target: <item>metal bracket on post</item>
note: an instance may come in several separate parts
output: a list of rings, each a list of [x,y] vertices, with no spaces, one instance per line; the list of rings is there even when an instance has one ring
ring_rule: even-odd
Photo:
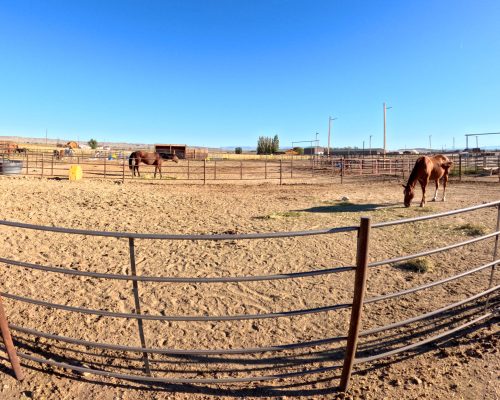
[[[24,375],[20,365],[16,350],[13,344],[12,338],[10,332],[6,315],[1,296],[0,297],[0,331],[2,339],[6,349],[7,354],[13,369],[16,379],[20,381],[24,379]]]
[[[136,267],[135,254],[134,239],[129,237],[130,265],[131,263],[131,275],[135,277],[136,275]],[[138,288],[138,280],[132,280],[135,305],[135,314],[141,315],[140,300]],[[143,324],[143,320],[137,317],[138,328],[141,346],[144,348],[146,347],[146,342],[144,332]],[[143,352],[143,359],[144,363],[145,371],[147,375],[151,376],[151,370],[150,370],[148,354],[147,352]]]
[[[362,217],[358,233],[357,246],[357,252],[353,302],[345,356],[342,372],[340,385],[340,389],[345,392],[348,388],[356,353],[358,338],[361,322],[363,303],[366,286],[366,282],[368,258],[369,238],[371,223],[370,217]]]

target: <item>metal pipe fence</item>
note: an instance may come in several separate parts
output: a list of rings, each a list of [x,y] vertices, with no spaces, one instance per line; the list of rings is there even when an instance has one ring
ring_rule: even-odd
[[[306,180],[325,181],[329,182],[339,180],[342,184],[345,179],[354,180],[371,177],[407,179],[419,155],[397,155],[384,157],[374,156],[329,157],[313,156],[309,159],[299,156],[295,159],[291,157],[250,160],[231,160],[217,159],[195,160],[182,160],[177,164],[164,160],[162,167],[162,179],[175,182],[211,183],[233,181],[273,181],[281,184],[288,181]],[[28,152],[22,155],[7,155],[8,159],[23,161],[23,174],[29,176],[67,178],[70,165],[79,165],[82,169],[84,177],[91,179],[134,180],[153,180],[155,166],[140,164],[141,177],[134,177],[129,169],[127,154],[121,152],[117,158],[104,157],[96,158],[83,153],[66,156],[61,159],[50,153]],[[448,154],[454,164],[449,176],[460,180],[481,175],[489,176],[499,174],[500,166],[500,154],[485,155],[481,154]]]
[[[362,218],[360,225],[307,231],[242,234],[182,235],[95,231],[43,226],[0,220],[0,225],[22,229],[61,233],[79,236],[96,236],[128,240],[130,274],[111,274],[77,270],[19,261],[7,258],[0,258],[0,264],[72,276],[84,276],[98,279],[131,281],[134,300],[134,311],[128,313],[72,306],[10,293],[4,290],[0,291],[0,324],[3,341],[17,378],[22,379],[23,375],[18,358],[80,372],[128,380],[153,383],[210,384],[268,381],[336,371],[341,370],[340,388],[345,391],[348,387],[354,366],[411,350],[486,320],[498,312],[498,293],[500,286],[494,284],[495,267],[500,263],[498,257],[500,200],[471,207],[418,217],[372,224],[369,218]],[[256,276],[189,277],[139,275],[136,270],[135,240],[158,240],[225,241],[284,238],[317,235],[334,235],[347,232],[358,232],[356,266],[342,265],[320,270]],[[200,283],[204,284],[236,282],[282,280],[343,273],[349,271],[355,271],[353,302],[326,305],[319,307],[264,313],[227,315],[154,315],[142,312],[139,285],[144,282],[160,283],[165,282]],[[143,321],[241,321],[245,320],[287,318],[303,315],[332,312],[340,310],[350,310],[351,321],[347,334],[313,340],[256,347],[181,349],[148,347],[148,336]],[[344,365],[323,366],[319,368],[305,368],[302,364],[300,370],[278,374],[238,377],[182,378],[153,376],[153,354],[185,356],[196,356],[284,352],[294,349],[308,349],[338,342],[345,342]],[[488,208],[497,208],[496,231],[472,239],[425,251],[377,261],[369,262],[370,238],[377,230],[391,226],[409,224],[465,213],[475,212]],[[426,256],[469,245],[493,238],[492,261],[448,277],[400,291],[365,298],[367,278],[370,270],[414,258]],[[51,309],[59,309],[67,312],[136,320],[140,346],[134,346],[78,339],[17,325],[8,325],[1,298]],[[362,331],[364,305],[381,302],[445,284],[488,269],[492,269],[488,287],[466,298],[411,318]],[[16,351],[9,331],[59,342],[85,346],[89,348],[140,354],[144,373],[121,373],[101,367],[93,368],[69,361],[58,361],[39,355]],[[360,338],[403,327],[447,312],[486,297],[486,306],[465,323],[425,339],[378,354],[365,357],[357,357],[357,344]]]

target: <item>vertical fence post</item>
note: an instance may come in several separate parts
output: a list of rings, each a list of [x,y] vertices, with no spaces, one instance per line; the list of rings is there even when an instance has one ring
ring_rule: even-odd
[[[136,275],[136,268],[135,253],[134,238],[129,238],[129,247],[130,257],[131,271],[131,275],[135,277]],[[135,306],[135,314],[141,315],[140,300],[137,280],[133,280],[133,290]],[[143,325],[143,320],[139,318],[137,319],[140,342],[142,347],[145,348],[146,344]],[[143,356],[143,360],[146,374],[151,376],[151,373],[149,363],[148,353],[144,351]]]
[[[125,158],[123,155],[122,162],[122,181],[124,184],[125,180]]]
[[[243,180],[243,163],[244,162],[240,161],[240,180]]]
[[[217,162],[215,159],[214,164],[214,180],[217,180]]]
[[[44,155],[42,151],[41,157],[42,155],[41,166],[41,177],[45,176],[44,175]]]
[[[314,158],[314,153],[311,157],[311,171],[312,175],[310,176],[314,177],[314,168],[315,170],[314,161],[315,161]]]
[[[265,179],[267,180],[267,155],[264,161],[265,175]]]
[[[282,161],[280,158],[280,169],[279,173],[280,185],[282,185]]]
[[[205,186],[206,183],[206,159],[204,159],[203,170],[203,182]]]
[[[187,163],[187,179],[190,180],[190,162],[188,158]]]
[[[292,153],[291,158],[290,165],[291,171],[290,171],[291,173],[290,178],[293,179],[293,159],[294,157]]]
[[[463,180],[462,179],[462,156],[463,155],[459,154],[459,181]]]
[[[29,174],[28,169],[28,165],[29,161],[28,158],[29,158],[27,153],[26,158],[26,175],[27,175]]]
[[[498,252],[499,240],[499,236],[498,233],[495,237],[495,240],[493,252],[493,261],[497,260]],[[488,289],[490,289],[493,285],[494,273],[495,275],[496,264],[495,264],[493,265],[492,266],[490,276]],[[500,229],[500,205],[497,205],[497,216],[496,231],[498,232]],[[488,307],[489,305],[490,295],[492,294],[488,294],[485,305],[485,311]]]
[[[341,169],[340,173],[341,177],[341,185],[343,182],[344,171],[345,165],[344,167],[345,161],[345,159],[342,155],[341,160]]]
[[[356,353],[358,338],[361,322],[363,303],[366,285],[370,228],[371,226],[371,221],[369,217],[362,217],[358,233],[357,244],[356,271],[355,270],[354,292],[350,323],[346,349],[340,384],[340,389],[345,392],[348,388]]]
[[[54,174],[54,156],[52,153],[51,164],[51,176],[55,175]]]
[[[20,365],[16,350],[13,343],[9,328],[8,323],[1,296],[0,297],[0,331],[3,342],[10,362],[15,375],[16,379],[20,381],[24,379],[24,375]]]

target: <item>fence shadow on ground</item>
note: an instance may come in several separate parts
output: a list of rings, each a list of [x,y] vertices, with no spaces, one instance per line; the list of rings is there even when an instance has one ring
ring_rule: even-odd
[[[341,366],[332,366],[331,370],[314,378],[290,383],[279,381],[274,384],[262,382],[250,387],[246,384],[226,386],[220,385],[143,383],[137,382],[124,383],[113,382],[61,369],[30,364],[24,367],[33,371],[48,373],[55,376],[105,387],[120,388],[129,390],[154,392],[163,391],[170,393],[201,394],[217,397],[243,397],[320,396],[335,395],[339,390],[336,380],[340,378]],[[481,301],[453,311],[452,310],[425,320],[412,329],[398,330],[382,338],[373,336],[360,345],[359,352],[364,356],[386,351],[404,342],[421,338],[450,327],[470,317],[475,311],[484,307],[485,302]],[[304,364],[304,358],[299,363],[292,358],[306,355],[302,351],[286,361],[285,357],[275,356],[260,360],[245,357],[229,358],[222,356],[199,356],[181,355],[168,357],[167,366],[153,368],[156,373],[180,373],[211,374],[214,370],[175,369],[174,365],[184,365],[192,363],[217,364],[223,365],[217,371],[221,373],[233,371],[226,366],[233,364],[245,367],[244,372],[268,370],[268,373],[297,364]],[[369,371],[379,370],[392,364],[401,362],[417,355],[433,351],[454,348],[464,344],[470,344],[477,341],[477,337],[464,336],[478,331],[494,323],[494,318],[445,337],[440,340],[392,357],[372,362],[365,366],[356,368],[355,375],[366,375]],[[56,361],[64,361],[74,365],[92,364],[98,370],[106,369],[107,361],[99,362],[68,358],[67,348],[40,343],[32,339],[16,337],[18,347]],[[344,347],[324,350],[309,353],[308,363],[331,361],[341,361],[344,354]],[[10,375],[11,371],[2,365],[6,358],[1,357],[0,371]],[[134,369],[139,370],[143,367],[137,363]],[[133,360],[140,363],[140,357]],[[498,297],[494,301],[498,307]],[[322,384],[326,387],[315,387]],[[123,368],[131,368],[124,365]]]

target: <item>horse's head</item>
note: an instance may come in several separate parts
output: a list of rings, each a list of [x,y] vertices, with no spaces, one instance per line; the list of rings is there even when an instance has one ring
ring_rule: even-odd
[[[409,207],[413,199],[415,194],[414,192],[414,188],[409,185],[403,185],[405,184],[401,185],[404,187],[404,203],[405,207]]]

